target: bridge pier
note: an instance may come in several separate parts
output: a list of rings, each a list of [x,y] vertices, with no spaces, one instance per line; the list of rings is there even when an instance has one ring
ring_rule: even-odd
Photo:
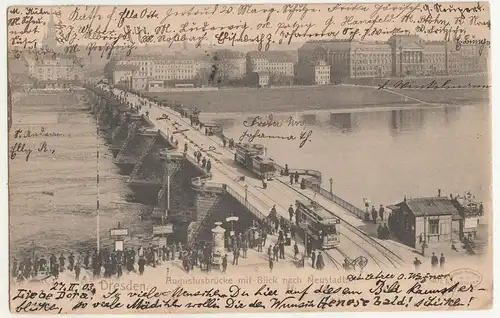
[[[151,126],[144,120],[144,117],[137,115],[132,115],[131,120],[128,125],[128,133],[114,161],[115,164],[119,167],[123,174],[129,175],[132,171],[142,155],[150,147],[157,135],[157,130],[152,131],[147,129]]]

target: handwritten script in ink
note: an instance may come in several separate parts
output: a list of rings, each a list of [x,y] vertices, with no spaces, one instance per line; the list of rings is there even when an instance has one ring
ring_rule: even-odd
[[[272,139],[290,141],[299,141],[298,148],[302,148],[306,143],[311,141],[312,130],[307,129],[305,122],[297,120],[291,116],[284,120],[275,119],[272,114],[265,118],[258,115],[250,120],[245,120],[242,125],[247,128],[239,137],[239,141],[252,143],[257,139]],[[279,135],[266,133],[266,128],[288,128],[298,127],[302,129],[298,135],[290,134]]]
[[[487,290],[481,286],[481,281],[472,282],[457,280],[453,273],[390,273],[381,271],[377,273],[368,272],[337,277],[328,274],[290,277],[282,277],[270,275],[251,276],[242,278],[220,277],[210,277],[168,278],[168,284],[152,286],[133,281],[128,282],[107,280],[97,280],[92,283],[81,283],[55,282],[50,286],[45,285],[39,288],[15,288],[11,298],[15,313],[39,312],[79,313],[105,309],[118,312],[134,310],[142,312],[167,309],[171,312],[179,312],[183,309],[214,311],[222,309],[240,309],[248,312],[262,310],[290,310],[306,308],[321,310],[355,308],[468,308]]]
[[[164,6],[134,7],[90,6],[46,7],[11,7],[8,11],[8,41],[10,53],[19,58],[23,53],[31,53],[37,58],[47,55],[55,58],[62,54],[81,54],[108,59],[116,54],[129,55],[143,45],[169,47],[188,42],[197,48],[219,46],[228,48],[243,44],[260,51],[283,49],[297,42],[333,39],[351,41],[378,41],[394,35],[416,35],[427,41],[446,41],[452,43],[453,50],[461,50],[465,45],[474,44],[479,47],[478,54],[483,54],[490,46],[489,34],[491,25],[487,3],[470,3],[342,4],[301,4],[261,5],[245,4],[201,6]],[[53,29],[52,38],[44,39],[47,27]]]

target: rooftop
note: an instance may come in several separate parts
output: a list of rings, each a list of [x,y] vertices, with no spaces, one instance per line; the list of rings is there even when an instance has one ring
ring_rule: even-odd
[[[270,62],[281,63],[288,63],[286,62],[292,63],[294,62],[294,58],[288,54],[282,51],[269,51],[265,52],[259,51],[252,51],[247,53],[248,58],[259,59],[266,59]]]
[[[127,71],[131,70],[131,71],[139,69],[137,68],[139,67],[132,65],[117,65],[116,64],[115,71]]]
[[[423,198],[418,198],[408,199],[396,205],[404,210],[408,210],[416,216],[431,216],[454,215],[458,215],[459,212],[451,200],[447,197],[425,197]]]

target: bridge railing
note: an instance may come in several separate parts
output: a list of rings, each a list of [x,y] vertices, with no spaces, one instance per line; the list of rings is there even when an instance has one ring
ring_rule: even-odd
[[[232,196],[256,216],[263,220],[266,216],[258,209],[244,198],[233,188],[226,184],[212,182],[206,181],[211,179],[211,174],[204,172],[201,176],[191,178],[192,189],[196,191],[207,191],[217,193],[221,193],[226,192]],[[302,176],[306,176],[305,180],[306,186],[316,192],[350,212],[356,215],[361,215],[362,210],[356,207],[350,203],[321,187],[322,175],[320,171],[313,169],[288,169],[289,174],[294,174],[296,173]],[[182,111],[178,101],[163,101],[162,106],[166,104],[166,106],[179,113]],[[284,172],[284,167],[279,164],[275,163],[276,169]],[[197,161],[188,156],[184,157],[196,165]],[[253,198],[262,202],[262,201],[256,197]]]
[[[306,180],[309,180],[310,182],[317,183],[321,183],[322,177],[322,175],[320,171],[313,169],[290,169],[289,167],[288,172],[289,174],[293,174],[297,173],[298,175],[307,176]],[[275,163],[275,165],[276,169],[280,171],[280,172],[285,170],[285,168],[279,164]]]
[[[211,182],[206,181],[211,178],[211,174],[207,174],[205,175],[191,178],[191,182],[192,188],[193,190],[202,192],[205,191],[215,193],[224,193],[224,185],[219,183]]]
[[[225,191],[239,202],[244,206],[253,214],[258,218],[262,221],[266,216],[258,209],[247,200],[243,197],[235,190],[230,186],[228,185],[224,185]]]
[[[363,215],[364,213],[362,210],[343,199],[336,195],[330,192],[323,188],[322,188],[320,184],[315,184],[311,182],[308,180],[306,180],[306,186],[315,192],[320,194],[322,196],[335,203],[349,212],[353,213],[357,216]]]

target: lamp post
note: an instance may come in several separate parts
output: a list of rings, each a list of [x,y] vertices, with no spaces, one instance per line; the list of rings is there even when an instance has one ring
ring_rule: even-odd
[[[100,202],[99,173],[100,163],[99,134],[99,115],[100,109],[97,109],[96,114],[96,157],[97,161],[96,166],[96,186],[97,190],[96,199],[96,227],[97,247],[97,251],[99,254],[100,246]]]
[[[246,183],[244,187],[245,191],[245,195],[244,198],[246,204],[247,202],[248,189],[248,185]]]
[[[331,178],[329,179],[330,185],[330,194],[333,195],[333,178]]]

